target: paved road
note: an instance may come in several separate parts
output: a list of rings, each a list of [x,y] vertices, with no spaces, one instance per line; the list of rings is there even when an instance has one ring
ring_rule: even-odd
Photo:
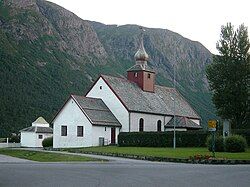
[[[0,170],[1,168],[1,164],[4,163],[21,163],[26,162],[24,163],[29,162],[33,162],[35,161],[25,160],[27,159],[22,159],[14,157],[3,155],[0,154]]]
[[[92,163],[12,163],[0,163],[0,186],[8,187],[9,186],[26,186],[24,187],[33,186],[37,187],[44,186],[106,186],[108,187],[117,186],[121,187],[126,186],[141,186],[145,187],[150,186],[182,186],[180,187],[189,186],[222,186],[229,187],[234,186],[249,187],[250,181],[250,165],[233,165],[229,166],[217,165],[203,165],[171,163],[162,163],[146,162],[142,163],[132,162],[116,162]]]

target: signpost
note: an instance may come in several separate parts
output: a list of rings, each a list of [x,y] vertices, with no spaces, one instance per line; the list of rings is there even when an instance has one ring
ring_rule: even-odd
[[[208,130],[211,131],[212,137],[212,147],[213,157],[215,157],[215,134],[216,130],[217,120],[209,120],[208,123]]]

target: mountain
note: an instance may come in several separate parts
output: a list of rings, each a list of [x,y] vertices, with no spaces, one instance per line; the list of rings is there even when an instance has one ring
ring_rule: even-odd
[[[0,98],[0,138],[30,125],[38,116],[42,116],[49,121],[71,93],[84,95],[100,73],[118,76],[126,76],[126,70],[135,63],[133,57],[138,47],[138,39],[140,31],[138,25],[126,25],[122,26],[112,25],[105,25],[100,23],[83,20],[67,10],[55,4],[42,0],[0,0],[0,73],[1,77],[0,84],[1,91]],[[149,65],[157,71],[157,84],[169,86],[173,86],[173,72],[175,64],[177,88],[187,99],[202,117],[204,125],[208,118],[215,117],[214,111],[205,73],[205,66],[211,62],[212,54],[201,44],[183,37],[178,34],[168,30],[160,29],[145,28],[144,41],[146,50],[150,57]]]

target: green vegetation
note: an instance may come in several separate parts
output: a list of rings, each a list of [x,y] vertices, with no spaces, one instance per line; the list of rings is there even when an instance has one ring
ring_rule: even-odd
[[[232,135],[234,136],[230,136],[225,139],[225,151],[228,152],[243,152],[245,151],[247,147],[247,143],[245,138],[239,135]]]
[[[179,158],[188,158],[195,155],[211,155],[213,154],[206,149],[208,148],[175,148],[177,149],[169,148],[159,148],[139,147],[125,147],[109,146],[106,146],[102,147],[91,147],[87,148],[71,149],[65,149],[65,151],[74,152],[93,152],[114,153],[119,153],[131,155],[135,155],[152,156],[160,157]],[[215,158],[237,159],[241,159],[250,160],[250,149],[247,149],[247,151],[243,153],[234,153],[216,152],[215,156],[217,157]]]
[[[217,48],[220,54],[213,57],[213,63],[208,66],[207,71],[207,78],[208,78],[210,87],[213,92],[213,96],[212,98],[217,110],[218,115],[223,119],[226,119],[230,121],[233,127],[242,128],[249,126],[250,113],[249,86],[250,62],[250,55],[249,51],[250,45],[247,28],[243,24],[235,31],[230,22],[226,26],[222,26],[220,39],[217,44]]]
[[[119,146],[131,146],[136,147],[134,146],[143,147],[172,147],[173,145],[173,136],[174,136],[173,132],[122,132],[118,134],[118,142]],[[208,133],[209,132],[203,131],[177,131],[176,134],[177,139],[176,140],[176,144],[180,147],[205,147],[206,137],[207,139]]]
[[[45,147],[53,147],[53,137],[47,137],[49,138],[45,138],[42,142],[42,146]]]
[[[99,159],[95,159],[87,157],[74,155],[70,155],[58,153],[41,152],[37,151],[20,150],[12,149],[0,149],[0,154],[16,157],[20,158],[25,159],[42,162],[79,162],[92,161],[96,161]]]
[[[223,136],[217,134],[215,137],[215,151],[218,152],[223,152],[225,151],[224,144]],[[209,151],[212,151],[212,137],[211,135],[207,137],[206,144],[208,148]]]

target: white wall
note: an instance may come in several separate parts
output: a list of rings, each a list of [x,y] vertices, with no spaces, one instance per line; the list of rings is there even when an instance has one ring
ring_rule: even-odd
[[[32,132],[21,132],[21,146],[24,147],[36,147],[36,133]]]
[[[161,120],[162,128],[161,126],[161,131],[164,131],[164,116],[158,115],[149,114],[139,113],[131,113],[130,116],[131,132],[138,132],[139,130],[139,122],[140,118],[143,118],[144,120],[144,131],[157,131],[157,124],[158,120]]]
[[[64,107],[57,116],[54,121],[53,130],[53,147],[55,148],[72,147],[85,147],[92,146],[92,125],[87,118],[82,112],[73,99],[71,98],[65,105]],[[84,126],[84,136],[82,137],[77,137],[77,126]],[[61,136],[61,126],[63,125],[67,126],[67,136]]]
[[[54,134],[48,133],[43,133],[27,132],[21,132],[21,146],[24,147],[42,147],[42,142],[45,138],[50,137]],[[39,135],[43,135],[43,138],[41,139],[39,139]]]
[[[104,81],[101,77],[100,78],[92,88],[87,95],[87,97],[97,98],[101,98],[103,101],[122,125],[121,132],[128,132],[129,130],[129,114],[127,110],[113,92],[109,87]],[[100,85],[103,88],[101,89],[100,90]]]
[[[93,126],[93,139],[92,137],[93,146],[99,146],[99,137],[104,137],[105,141],[105,145],[107,145],[111,143],[111,127],[106,127],[106,131],[105,132],[105,127],[99,126]],[[119,127],[116,127],[116,142],[115,142],[117,145],[118,141],[118,137],[117,139],[119,132]]]

